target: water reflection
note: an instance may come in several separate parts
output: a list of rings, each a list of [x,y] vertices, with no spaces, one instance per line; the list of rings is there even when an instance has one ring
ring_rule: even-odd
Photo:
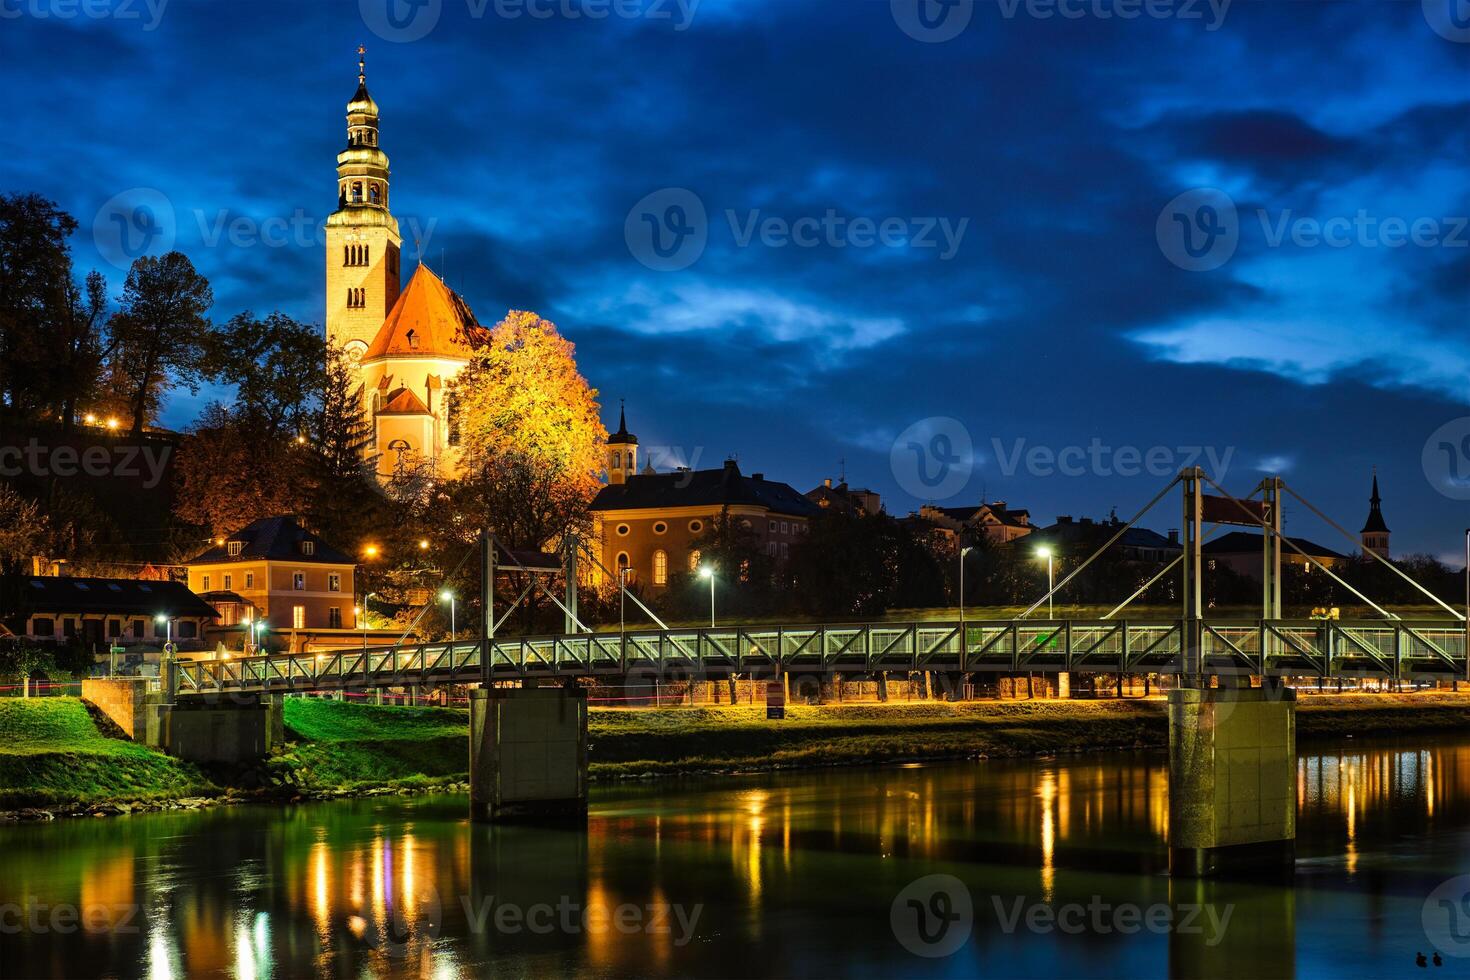
[[[471,975],[493,967],[511,972],[619,975],[887,974],[1122,975],[1213,976],[1225,971],[1278,977],[1332,969],[1397,971],[1425,941],[1417,922],[1424,895],[1455,869],[1470,866],[1470,740],[1342,745],[1301,755],[1298,770],[1298,873],[1295,887],[1170,881],[1166,868],[1167,771],[1159,753],[843,771],[600,789],[585,828],[485,827],[467,823],[463,798],[382,799],[278,808],[248,807],[15,827],[0,831],[7,873],[0,883],[0,902],[35,920],[0,943],[0,975],[299,976]],[[895,894],[914,879],[940,871],[958,876],[974,898],[974,933],[963,950],[942,962],[913,958],[896,943],[888,917]],[[1228,933],[1128,930],[1114,913],[1123,906],[1183,916],[1194,906],[1229,911]],[[1113,909],[1081,932],[1018,926],[1014,914],[1041,907]],[[57,917],[60,908],[75,909],[71,929]]]

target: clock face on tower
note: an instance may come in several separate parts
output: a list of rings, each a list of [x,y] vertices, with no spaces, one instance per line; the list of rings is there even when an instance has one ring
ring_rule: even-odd
[[[367,348],[367,344],[360,340],[350,340],[344,346],[344,352],[349,362],[353,364],[359,363]]]

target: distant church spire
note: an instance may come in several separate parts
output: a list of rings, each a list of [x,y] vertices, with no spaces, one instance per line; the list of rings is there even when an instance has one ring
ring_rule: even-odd
[[[607,444],[609,449],[608,464],[609,484],[621,484],[628,478],[637,474],[637,464],[638,442],[637,437],[627,431],[625,412],[625,403],[620,399],[619,429],[608,437]]]
[[[1360,535],[1362,547],[1365,553],[1373,552],[1385,558],[1390,556],[1389,546],[1390,532],[1381,511],[1381,500],[1375,466],[1373,475],[1370,502],[1370,510]]]

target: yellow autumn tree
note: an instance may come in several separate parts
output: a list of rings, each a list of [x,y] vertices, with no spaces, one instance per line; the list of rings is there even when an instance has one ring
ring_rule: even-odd
[[[489,339],[456,378],[451,394],[454,419],[462,455],[462,477],[450,490],[455,507],[467,523],[487,522],[505,544],[512,547],[539,548],[586,524],[588,504],[599,489],[603,447],[607,434],[601,422],[597,394],[577,371],[573,344],[560,335],[555,325],[532,312],[512,311],[490,330]]]

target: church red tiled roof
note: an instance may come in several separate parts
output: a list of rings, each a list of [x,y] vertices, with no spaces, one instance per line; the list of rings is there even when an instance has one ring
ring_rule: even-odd
[[[468,360],[477,346],[484,342],[488,335],[464,300],[451,290],[425,265],[421,262],[361,360],[367,361],[387,357],[440,357]]]
[[[378,411],[377,415],[424,415],[429,414],[429,410],[421,399],[412,391],[406,387],[398,389],[389,395],[382,408]]]

